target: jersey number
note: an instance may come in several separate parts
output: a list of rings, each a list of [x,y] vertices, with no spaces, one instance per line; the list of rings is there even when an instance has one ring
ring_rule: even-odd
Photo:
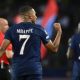
[[[23,55],[24,53],[24,49],[26,44],[30,37],[30,35],[19,35],[19,41],[23,39],[25,39],[23,43],[20,51],[20,55]]]

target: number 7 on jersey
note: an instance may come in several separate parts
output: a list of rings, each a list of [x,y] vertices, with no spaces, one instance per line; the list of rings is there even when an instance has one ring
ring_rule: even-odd
[[[30,37],[30,35],[19,35],[19,41],[23,39],[25,39],[21,47],[20,51],[20,55],[23,55],[24,53],[24,49],[26,44]]]

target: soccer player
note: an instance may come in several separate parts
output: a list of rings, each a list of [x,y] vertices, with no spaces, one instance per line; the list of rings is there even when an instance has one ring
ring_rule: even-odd
[[[9,45],[5,52],[4,51],[5,55],[4,53],[2,57],[0,57],[0,80],[10,80],[10,76],[11,78],[9,71],[9,59],[12,58],[12,45]],[[4,35],[8,28],[9,28],[8,23],[8,21],[6,19],[2,18],[0,18],[0,47],[2,43],[2,42],[4,39]]]
[[[49,37],[46,31],[39,25],[35,24],[36,19],[37,19],[35,10],[32,7],[28,6],[22,6],[24,7],[20,8],[19,13],[21,17],[23,20],[24,21],[18,24],[16,24],[9,29],[6,33],[5,38],[2,45],[0,49],[0,55],[1,57],[6,48],[11,42],[13,46],[14,56],[13,54],[12,66],[13,76],[13,80],[41,80],[42,78],[42,69],[40,57],[40,52],[41,40],[44,43],[45,47],[49,49],[54,52],[57,52],[60,42],[62,31],[61,27],[59,23],[55,23],[54,26],[57,32],[55,40],[52,42]]]
[[[72,60],[73,64],[72,75],[72,80],[80,80],[80,23],[78,27],[78,32],[75,33],[69,40],[69,46],[67,52],[67,58]]]

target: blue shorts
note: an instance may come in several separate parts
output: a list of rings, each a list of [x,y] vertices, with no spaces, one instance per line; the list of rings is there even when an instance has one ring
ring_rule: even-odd
[[[13,77],[13,79],[11,80],[42,80],[42,75],[40,74],[32,74],[28,75],[20,76]]]

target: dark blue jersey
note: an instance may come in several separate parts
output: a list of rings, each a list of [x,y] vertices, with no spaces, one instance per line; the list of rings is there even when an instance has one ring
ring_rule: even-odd
[[[80,58],[80,33],[76,33],[76,35],[75,33],[71,39],[71,43],[70,46],[73,50],[74,54],[74,60],[77,61],[78,60],[79,62]]]
[[[13,26],[6,32],[5,39],[6,39],[10,40],[13,46],[13,50],[14,54],[12,64],[13,64],[12,68],[13,66],[13,73],[14,71],[17,75],[30,74],[41,74],[42,69],[40,61],[40,52],[41,40],[44,44],[48,43],[49,39],[50,41],[49,37],[44,29],[39,25],[33,24],[29,22],[23,22],[19,24],[17,24]]]

